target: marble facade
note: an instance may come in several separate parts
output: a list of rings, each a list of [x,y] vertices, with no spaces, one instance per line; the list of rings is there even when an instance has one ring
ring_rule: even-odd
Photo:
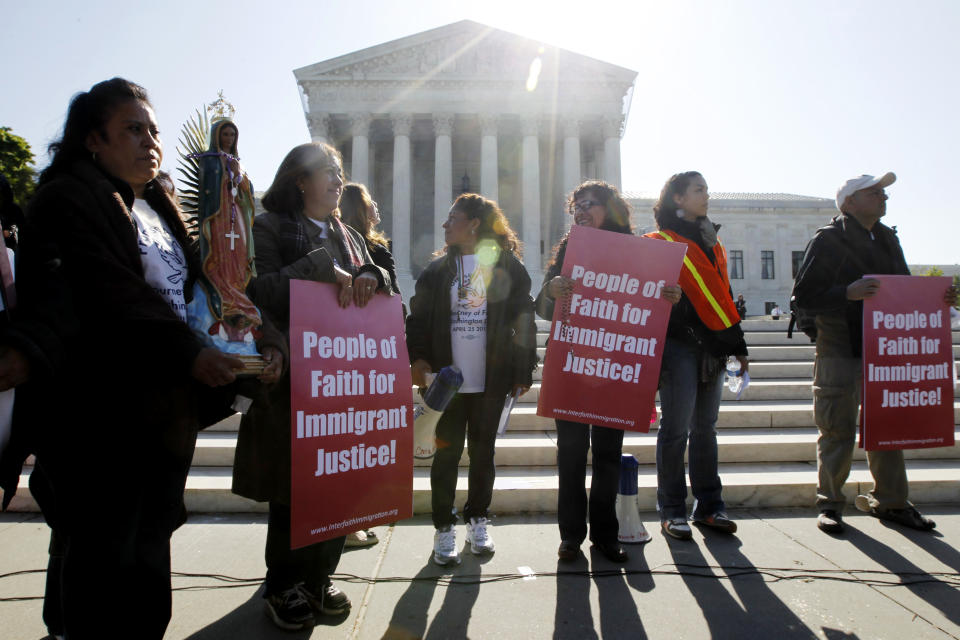
[[[461,21],[294,70],[312,140],[333,144],[342,153],[348,179],[366,184],[380,207],[383,228],[391,238],[401,289],[406,297],[412,294],[414,279],[444,242],[441,226],[455,197],[468,190],[497,200],[524,244],[524,259],[537,291],[552,248],[571,224],[564,207],[566,194],[584,179],[603,179],[621,188],[620,147],[637,72],[468,21]],[[731,254],[736,251],[742,267],[731,280],[735,294],[744,294],[750,316],[764,314],[776,303],[788,310],[796,253],[802,252],[813,232],[837,213],[832,200],[785,194],[715,194],[711,195],[711,217],[724,226],[720,236]],[[653,196],[628,193],[639,229],[653,230]]]
[[[294,73],[303,98],[305,114],[312,139],[333,144],[343,155],[348,178],[367,185],[380,207],[385,232],[391,237],[402,291],[411,293],[413,280],[443,242],[441,226],[455,197],[468,190],[497,200],[524,244],[524,260],[537,287],[551,249],[570,224],[563,207],[565,195],[584,178],[599,178],[620,186],[620,144],[636,72],[468,21],[462,21],[298,69]]]

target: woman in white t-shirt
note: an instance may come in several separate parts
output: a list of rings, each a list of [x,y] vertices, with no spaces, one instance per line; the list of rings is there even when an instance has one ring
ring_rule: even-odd
[[[461,369],[465,380],[438,423],[436,434],[438,447],[431,469],[432,510],[435,529],[434,562],[443,565],[459,562],[454,528],[457,518],[454,502],[459,464],[466,435],[469,451],[469,480],[467,500],[462,510],[473,554],[492,553],[495,547],[490,535],[488,513],[495,477],[494,452],[499,418],[508,395],[525,393],[532,384],[532,372],[536,365],[535,328],[529,276],[519,258],[520,245],[506,217],[495,202],[474,194],[461,194],[454,203],[443,226],[446,245],[418,278],[407,324],[407,342],[414,384],[426,387],[426,375],[452,364]]]

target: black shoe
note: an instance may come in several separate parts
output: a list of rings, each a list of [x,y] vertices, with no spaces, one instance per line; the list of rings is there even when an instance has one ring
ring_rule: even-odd
[[[841,514],[835,510],[828,509],[820,512],[818,516],[817,523],[818,528],[824,532],[833,534],[840,533],[844,530]]]
[[[720,511],[705,518],[694,518],[694,523],[712,528],[716,530],[731,534],[737,532],[737,524],[730,519],[725,512]]]
[[[561,561],[572,561],[576,559],[580,552],[580,545],[572,540],[565,540],[560,543],[558,550],[558,556]]]
[[[300,588],[316,615],[321,615],[334,616],[343,614],[350,610],[351,604],[350,599],[339,589],[330,582],[327,586],[320,590],[322,595],[317,595],[303,587]]]
[[[918,530],[927,531],[934,529],[936,525],[934,521],[924,516],[914,506],[910,506],[900,509],[879,509],[875,507],[870,509],[869,514],[876,518],[893,522]]]
[[[622,563],[628,561],[628,555],[617,542],[607,542],[603,543],[594,543],[594,547],[598,550],[609,560],[616,563]]]
[[[299,584],[284,591],[265,597],[265,611],[277,627],[286,630],[298,630],[306,628],[311,628],[314,624],[314,612]]]

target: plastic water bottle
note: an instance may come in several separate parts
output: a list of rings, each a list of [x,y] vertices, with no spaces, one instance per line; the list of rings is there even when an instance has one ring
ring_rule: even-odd
[[[726,373],[725,382],[729,390],[733,393],[739,395],[743,387],[743,377],[741,373],[741,366],[739,360],[733,356],[727,358],[726,367]]]

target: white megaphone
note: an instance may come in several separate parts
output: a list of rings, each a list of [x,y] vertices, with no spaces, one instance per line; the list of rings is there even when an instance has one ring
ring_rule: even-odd
[[[652,539],[640,519],[638,500],[638,462],[631,454],[622,454],[620,468],[620,485],[616,501],[616,514],[619,524],[618,541],[622,543],[646,543]]]
[[[422,402],[414,411],[414,457],[418,459],[429,459],[435,455],[437,447],[435,435],[437,423],[450,401],[463,383],[463,375],[458,367],[451,365],[442,369],[434,378],[425,392],[421,390]]]

